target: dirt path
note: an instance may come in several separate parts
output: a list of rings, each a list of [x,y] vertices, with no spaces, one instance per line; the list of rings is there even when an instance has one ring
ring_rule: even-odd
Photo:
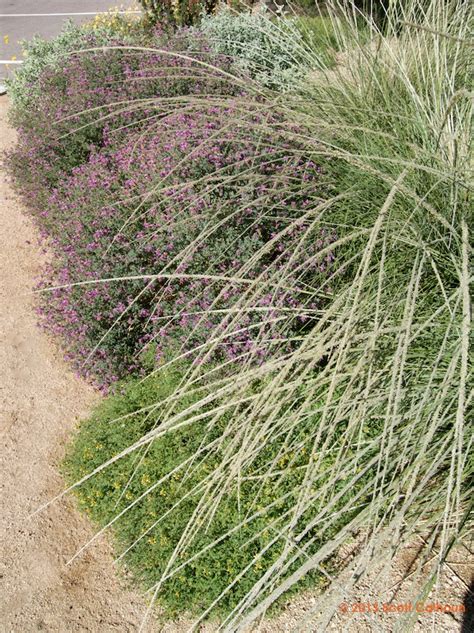
[[[124,588],[117,579],[109,547],[105,542],[98,543],[68,568],[64,564],[92,534],[92,528],[67,499],[56,503],[38,517],[29,520],[30,513],[61,490],[64,485],[57,471],[67,438],[77,419],[86,413],[97,397],[85,384],[76,379],[35,324],[30,292],[41,258],[37,250],[35,230],[23,214],[2,171],[0,178],[0,422],[1,444],[0,473],[0,631],[7,633],[91,631],[95,633],[136,631],[146,608],[141,599]],[[0,153],[15,140],[14,133],[6,123],[7,99],[0,96]]]

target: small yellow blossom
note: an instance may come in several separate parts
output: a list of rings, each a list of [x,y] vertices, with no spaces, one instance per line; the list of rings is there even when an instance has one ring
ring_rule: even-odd
[[[144,474],[141,478],[141,482],[143,486],[146,486],[150,484],[151,480],[148,474]]]

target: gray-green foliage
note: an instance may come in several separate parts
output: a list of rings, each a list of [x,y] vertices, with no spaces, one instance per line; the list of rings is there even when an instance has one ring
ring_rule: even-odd
[[[251,76],[259,83],[267,87],[283,90],[291,88],[306,74],[309,64],[315,60],[308,55],[307,48],[304,44],[304,37],[295,20],[275,17],[271,20],[268,13],[263,11],[256,13],[235,13],[225,8],[216,14],[203,17],[200,29],[208,39],[211,47],[214,52],[234,58],[237,70]]]

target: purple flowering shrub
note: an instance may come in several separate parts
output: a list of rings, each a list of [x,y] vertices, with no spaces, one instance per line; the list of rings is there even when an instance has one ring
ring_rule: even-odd
[[[325,275],[334,255],[318,258],[318,252],[334,238],[330,233],[307,234],[307,225],[298,222],[322,192],[317,166],[283,146],[250,139],[224,123],[234,115],[215,106],[170,115],[146,133],[138,133],[131,127],[117,148],[115,134],[104,134],[104,146],[91,154],[88,162],[73,169],[73,173],[52,191],[41,217],[47,226],[56,257],[45,273],[42,286],[73,284],[79,282],[117,278],[121,280],[63,287],[45,295],[41,311],[44,326],[67,342],[69,357],[80,370],[109,382],[137,368],[140,350],[152,343],[158,356],[174,347],[187,352],[202,344],[219,325],[223,336],[213,352],[231,360],[252,356],[263,358],[270,353],[284,311],[300,311],[294,325],[297,330],[318,306],[314,301],[303,300],[298,286]],[[243,276],[248,280],[261,279],[253,301],[256,310],[233,314],[231,310],[245,289],[239,281],[230,283],[223,279]],[[273,276],[278,268],[295,271],[285,275],[286,288],[265,287],[265,281]],[[149,275],[166,274],[166,278],[150,279]]]
[[[149,43],[138,40],[136,46],[148,44],[149,51],[130,49],[130,42],[112,39],[109,44],[113,48],[67,55],[61,67],[46,67],[38,78],[38,96],[32,109],[13,104],[11,119],[18,131],[18,144],[10,156],[10,166],[21,193],[31,210],[41,212],[49,193],[71,169],[87,162],[89,155],[105,144],[104,135],[114,128],[120,137],[120,129],[128,125],[140,126],[142,121],[152,120],[173,107],[173,99],[205,93],[232,94],[235,89],[226,83],[219,71],[202,65],[202,60],[225,70],[227,62],[215,55],[210,55],[204,41],[198,38],[191,58],[187,52],[189,44],[187,32],[183,30],[180,34],[171,36],[157,30]],[[85,34],[83,46],[92,48],[104,45],[95,34]]]
[[[82,374],[105,385],[141,368],[145,349],[157,360],[168,352],[191,354],[195,362],[219,357],[232,362],[259,362],[282,348],[287,333],[295,338],[310,324],[318,304],[308,290],[323,283],[334,254],[319,252],[334,240],[332,232],[314,228],[314,222],[306,217],[321,199],[322,187],[320,170],[295,145],[277,136],[251,135],[252,123],[260,123],[267,114],[246,112],[245,96],[219,72],[228,62],[210,54],[203,40],[196,40],[192,59],[171,52],[189,50],[186,31],[170,37],[158,33],[154,44],[163,50],[147,52],[127,50],[117,42],[117,48],[71,55],[62,67],[42,71],[36,112],[14,111],[14,118],[19,130],[19,142],[9,160],[16,182],[54,256],[43,272],[39,287],[61,286],[44,293],[39,310],[42,326],[64,341],[68,358]],[[225,109],[218,104],[221,95],[232,96],[234,105]],[[199,61],[216,63],[218,69],[210,69]],[[239,309],[242,297],[246,297],[246,310]]]

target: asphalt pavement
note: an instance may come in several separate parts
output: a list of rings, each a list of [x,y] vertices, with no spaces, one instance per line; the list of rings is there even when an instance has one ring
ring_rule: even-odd
[[[137,8],[137,3],[131,0],[7,0],[0,0],[0,80],[9,75],[18,65],[22,58],[21,40],[28,39],[37,34],[49,39],[57,35],[68,19],[80,23],[93,19],[95,14],[118,8],[122,10],[132,7]]]

